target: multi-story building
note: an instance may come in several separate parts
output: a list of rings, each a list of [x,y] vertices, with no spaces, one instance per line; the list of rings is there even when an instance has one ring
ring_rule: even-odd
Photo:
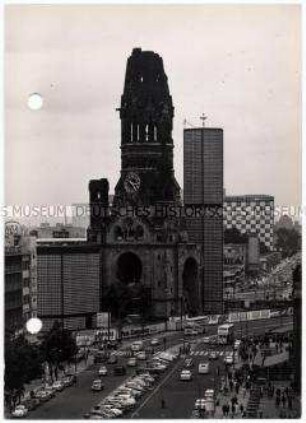
[[[101,269],[100,252],[98,246],[90,246],[86,242],[79,240],[58,240],[54,239],[46,240],[40,239],[38,243],[37,251],[38,255],[37,271],[38,277],[38,317],[43,321],[43,330],[49,330],[55,321],[61,322],[65,328],[75,330],[93,327],[96,314],[100,310],[102,298],[101,283]]]
[[[267,251],[273,251],[274,215],[274,197],[269,195],[241,195],[239,196],[226,196],[224,200],[224,223],[225,229],[230,229],[235,228],[239,230],[241,234],[245,234],[249,235],[253,234],[257,235],[261,244],[265,247]]]
[[[35,238],[18,234],[6,239],[5,254],[5,289],[6,299],[5,303],[6,315],[6,328],[10,328],[15,327],[18,331],[32,317],[36,317],[37,313],[37,265],[36,242]]]
[[[23,320],[23,255],[19,246],[7,246],[5,249],[5,330],[14,333],[22,329],[24,321]]]
[[[199,214],[186,219],[188,236],[190,241],[200,243],[202,250],[201,274],[202,278],[202,293],[203,311],[210,313],[222,313],[223,309],[223,218],[222,214],[223,200],[223,130],[218,128],[201,128],[184,129],[184,205],[196,206],[202,208]]]

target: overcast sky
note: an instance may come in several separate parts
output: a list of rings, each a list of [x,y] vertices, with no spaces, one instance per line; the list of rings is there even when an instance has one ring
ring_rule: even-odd
[[[193,125],[200,125],[199,117],[203,112],[208,116],[207,125],[224,128],[224,184],[228,194],[273,194],[277,204],[296,205],[301,202],[300,191],[301,150],[300,143],[300,6],[207,6],[44,6],[7,6],[5,20],[5,89],[5,118],[6,204],[67,204],[88,201],[88,181],[93,178],[108,177],[112,192],[120,173],[120,118],[115,110],[120,104],[127,59],[134,47],[155,51],[162,56],[175,109],[173,138],[175,145],[175,172],[181,187],[183,178],[183,122],[185,118]],[[42,110],[32,111],[27,106],[28,95],[36,92],[43,96],[44,102]]]

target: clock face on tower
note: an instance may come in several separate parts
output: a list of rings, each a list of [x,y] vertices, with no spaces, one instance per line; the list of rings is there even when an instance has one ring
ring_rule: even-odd
[[[135,172],[129,172],[126,177],[124,181],[124,187],[126,191],[126,192],[130,194],[135,193],[139,190],[140,184],[140,179],[139,175]]]

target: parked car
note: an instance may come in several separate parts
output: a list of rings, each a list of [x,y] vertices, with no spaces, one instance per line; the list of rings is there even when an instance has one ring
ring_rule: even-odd
[[[158,338],[155,338],[151,339],[150,343],[152,346],[156,346],[160,344],[160,340]]]
[[[30,411],[35,410],[39,405],[40,404],[40,400],[36,398],[30,398],[28,399],[23,401],[22,405],[26,406],[24,407]]]
[[[28,414],[28,410],[25,406],[20,404],[21,405],[16,406],[16,407],[12,413],[12,416],[16,418],[23,418]]]
[[[118,366],[114,367],[113,375],[114,374],[115,376],[119,376],[127,374],[126,373],[126,368],[123,366]]]
[[[185,381],[191,381],[192,377],[192,374],[190,370],[182,370],[180,374],[180,380]]]
[[[106,367],[105,366],[101,366],[98,371],[98,375],[101,376],[106,376],[108,372]]]
[[[94,391],[100,391],[104,389],[104,385],[101,380],[102,379],[97,379],[93,381],[91,389]]]
[[[57,391],[62,391],[65,387],[64,383],[61,381],[55,381],[52,386],[52,388],[56,390]]]
[[[63,380],[64,385],[67,386],[71,386],[75,384],[77,380],[77,379],[76,375],[72,374],[67,374]]]

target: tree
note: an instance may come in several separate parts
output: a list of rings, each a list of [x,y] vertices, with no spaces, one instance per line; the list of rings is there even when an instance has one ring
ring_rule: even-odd
[[[43,360],[38,346],[30,344],[23,335],[19,336],[15,338],[10,335],[6,334],[5,341],[5,401],[10,410],[13,405],[14,407],[24,394],[24,385],[34,379],[41,377],[43,370],[42,366]]]
[[[59,322],[55,321],[54,325],[49,332],[47,332],[43,339],[41,347],[42,354],[44,358],[45,362],[47,362],[49,366],[51,379],[53,381],[54,375],[56,380],[58,376],[58,371],[63,367],[64,363],[70,363],[74,361],[78,350],[75,339],[74,339],[69,331],[63,328]]]
[[[225,229],[224,234],[224,243],[227,244],[231,243],[236,244],[242,244],[247,243],[248,239],[247,235],[245,234],[241,234],[241,232],[236,228],[232,228],[230,229]]]
[[[282,252],[283,258],[291,256],[301,250],[301,234],[295,229],[290,229],[282,227],[276,229],[275,233],[276,237],[276,248]]]

